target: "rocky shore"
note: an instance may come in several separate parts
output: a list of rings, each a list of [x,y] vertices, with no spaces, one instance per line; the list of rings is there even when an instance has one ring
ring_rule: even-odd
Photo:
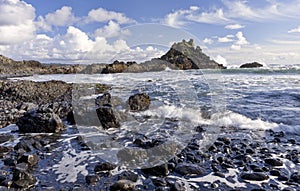
[[[71,101],[72,93],[72,86],[61,81],[38,82],[4,80],[0,82],[1,100],[1,126],[4,127],[10,124],[17,123],[19,127],[14,125],[3,128],[0,134],[0,154],[1,158],[0,169],[0,190],[7,190],[112,190],[162,190],[167,191],[204,190],[286,190],[299,190],[300,184],[299,164],[300,160],[300,139],[291,138],[284,133],[271,131],[263,132],[256,132],[228,127],[223,127],[217,140],[206,150],[200,149],[200,141],[203,137],[206,129],[200,126],[194,127],[197,132],[186,147],[176,156],[163,165],[145,169],[124,169],[104,161],[92,152],[79,134],[70,116],[72,108]],[[150,104],[148,95],[138,94],[129,99],[131,104],[130,108],[134,111],[147,110]],[[144,138],[134,140],[135,147],[150,148],[159,144],[160,140]],[[109,108],[112,103],[110,96],[105,94],[94,102],[100,107]],[[99,84],[100,92],[109,90],[104,86]],[[111,118],[106,118],[104,122],[110,127]],[[70,168],[74,172],[63,171]],[[107,113],[107,109],[101,111]]]

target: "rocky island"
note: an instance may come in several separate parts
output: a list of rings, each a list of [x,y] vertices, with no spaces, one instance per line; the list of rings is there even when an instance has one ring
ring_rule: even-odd
[[[263,65],[257,62],[254,62],[250,63],[246,63],[241,65],[240,68],[258,68],[263,67]]]

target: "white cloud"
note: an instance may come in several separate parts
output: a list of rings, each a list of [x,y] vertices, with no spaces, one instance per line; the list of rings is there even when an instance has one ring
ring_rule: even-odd
[[[238,24],[232,24],[230,25],[226,25],[225,28],[228,29],[234,30],[239,29],[245,28],[245,26]]]
[[[235,40],[233,38],[235,37],[232,35],[228,35],[224,37],[219,37],[218,40],[218,42],[225,43],[232,42]]]
[[[62,8],[57,10],[53,13],[48,13],[45,17],[39,16],[38,19],[37,25],[38,27],[43,29],[46,31],[50,31],[53,25],[54,26],[68,26],[74,24],[80,18],[76,18],[73,12],[72,13],[72,8],[67,6],[63,6]]]
[[[117,23],[113,21],[109,21],[108,25],[105,26],[96,30],[94,34],[94,36],[99,37],[104,37],[109,38],[118,36],[123,35],[128,35],[130,34],[129,30],[125,29],[121,29],[120,25]]]
[[[190,6],[190,10],[195,11],[199,10],[200,8],[197,6]]]
[[[134,23],[135,21],[127,17],[122,13],[112,11],[108,11],[108,10],[101,8],[97,8],[99,9],[92,9],[88,14],[88,18],[87,16],[86,22],[106,22],[112,20],[113,20],[121,24],[130,23]]]
[[[164,19],[163,23],[167,25],[172,27],[179,28],[185,25],[186,23],[186,21],[184,21],[184,17],[192,11],[194,10],[179,10],[172,13],[169,13]]]
[[[300,33],[300,26],[299,26],[296,28],[292,29],[287,32],[289,33]]]
[[[34,23],[35,13],[35,9],[30,5],[23,1],[13,0],[15,1],[9,0],[0,0],[0,32],[1,36],[0,40],[0,44],[13,44],[23,42],[33,38],[35,34],[36,29]]]
[[[81,30],[73,26],[69,26],[65,35],[58,35],[52,38],[44,34],[40,34],[28,41],[13,45],[8,46],[0,45],[0,49],[2,54],[21,60],[26,59],[33,59],[45,62],[74,63],[86,63],[90,64],[95,62],[110,63],[116,59],[121,60],[130,61],[128,60],[143,61],[148,60],[154,57],[160,57],[163,53],[162,51],[150,46],[143,48],[130,48],[125,40],[116,40],[109,43],[105,37],[96,37],[94,40],[88,36],[88,34]]]
[[[231,50],[240,50],[241,48],[241,46],[236,44],[232,44],[234,45],[231,45],[230,49],[231,47]]]
[[[224,14],[223,9],[218,9],[212,12],[202,12],[197,14],[197,13],[190,14],[185,17],[189,20],[201,23],[216,24],[224,24],[229,22],[231,20],[227,18],[226,18]]]
[[[236,36],[238,40],[236,41],[236,45],[244,45],[249,44],[249,43],[245,37],[244,36],[242,32],[240,31],[236,33]]]
[[[203,43],[208,44],[212,44],[214,41],[210,38],[205,38],[203,41]]]

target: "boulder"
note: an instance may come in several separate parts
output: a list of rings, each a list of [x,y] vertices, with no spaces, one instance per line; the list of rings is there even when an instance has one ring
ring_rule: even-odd
[[[97,115],[100,122],[103,128],[104,129],[115,128],[119,128],[120,126],[120,118],[117,113],[113,110],[111,105],[107,104],[104,105],[96,109]]]
[[[129,105],[131,111],[144,111],[148,109],[149,109],[150,103],[150,99],[149,95],[148,95],[144,93],[138,93],[140,94],[136,94],[132,96],[130,96],[128,101]]]
[[[245,180],[256,181],[263,181],[269,179],[268,175],[264,174],[266,173],[259,172],[247,173],[245,172],[241,174],[241,179]]]
[[[254,68],[263,67],[263,65],[257,62],[254,62],[250,63],[246,63],[241,65],[240,68]]]
[[[108,171],[115,169],[117,166],[108,162],[102,162],[104,163],[100,163],[95,166],[94,170],[95,172]]]
[[[37,181],[37,179],[31,174],[25,171],[15,170],[14,174],[13,172],[13,177],[12,179],[13,183],[13,187],[17,188],[21,188],[26,190],[27,189],[35,185]]]
[[[133,191],[135,187],[134,183],[132,181],[128,180],[118,180],[117,182],[110,186],[110,191]]]
[[[204,174],[205,172],[204,168],[200,167],[199,165],[187,163],[181,163],[177,165],[174,171],[179,174],[184,176],[187,175],[195,175],[199,176]]]
[[[62,121],[59,117],[59,116],[54,113],[52,109],[46,108],[38,108],[40,109],[33,110],[26,112],[23,116],[19,118],[16,124],[18,127],[20,132],[25,133],[56,133],[65,129],[65,127]]]

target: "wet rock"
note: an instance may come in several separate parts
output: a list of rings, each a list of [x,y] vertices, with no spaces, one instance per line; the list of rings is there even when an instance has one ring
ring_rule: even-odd
[[[16,164],[16,162],[13,158],[9,157],[4,159],[3,160],[4,165],[9,166],[15,166]]]
[[[105,66],[105,69],[104,67],[101,73],[103,74],[116,73],[121,73],[125,71],[128,67],[129,66],[133,63],[129,62],[125,63],[124,62],[120,62],[116,60],[117,61],[115,61],[111,64]]]
[[[109,93],[105,93],[101,96],[98,96],[95,100],[96,107],[97,106],[99,107],[109,104],[110,106],[111,102],[111,95]]]
[[[248,173],[244,172],[241,174],[241,178],[245,180],[257,181],[261,181],[269,179],[269,177],[264,173],[258,172]]]
[[[12,179],[13,183],[13,187],[25,189],[27,189],[35,185],[37,181],[37,180],[33,175],[28,173],[28,172],[17,170],[15,170],[13,174],[13,178]]]
[[[85,178],[87,184],[96,184],[100,179],[101,178],[97,175],[87,175]]]
[[[154,177],[152,178],[151,179],[153,184],[157,187],[165,187],[167,184],[166,180],[163,178],[158,177]]]
[[[105,129],[114,128],[119,128],[120,126],[119,118],[120,120],[120,118],[117,113],[113,110],[111,105],[107,104],[105,105],[100,107],[96,109],[97,115],[100,122],[104,130]]]
[[[75,125],[76,123],[73,111],[69,111],[67,114],[67,118],[66,116],[67,122],[71,125]]]
[[[150,168],[142,169],[142,170],[144,173],[156,176],[167,176],[169,173],[168,164],[164,164]]]
[[[135,187],[135,186],[133,182],[129,180],[118,180],[116,183],[111,186],[110,187],[110,191],[133,191]]]
[[[136,94],[132,96],[130,96],[128,101],[129,105],[131,111],[144,111],[148,109],[149,109],[150,103],[150,99],[149,95],[148,95],[144,93],[138,93],[140,94]]]
[[[12,141],[14,137],[12,136],[14,135],[8,134],[0,134],[0,144],[8,141]]]
[[[283,166],[283,162],[279,159],[267,158],[266,160],[265,158],[265,163],[272,166]]]
[[[19,119],[16,124],[19,127],[19,131],[23,133],[56,133],[60,131],[65,129],[65,127],[58,115],[55,114],[51,109],[47,108],[39,108],[39,109],[27,112],[20,118]]]
[[[17,162],[20,163],[26,163],[32,166],[36,165],[37,164],[38,164],[39,159],[37,155],[35,154],[25,154],[23,155],[19,158]]]
[[[290,178],[290,181],[295,182],[299,184],[300,184],[300,172],[296,172],[292,174]]]
[[[240,66],[240,68],[254,68],[263,67],[263,65],[257,62],[253,62],[251,63],[247,63]]]
[[[179,174],[184,176],[187,175],[195,175],[200,176],[204,174],[205,173],[205,169],[196,164],[185,163],[181,163],[177,165],[174,171]]]
[[[104,163],[97,164],[94,169],[95,172],[108,171],[115,169],[117,166],[108,162],[102,162]]]
[[[131,180],[129,181],[136,182],[138,179],[138,175],[131,171],[126,171],[122,172],[122,173],[118,175],[118,180]]]

